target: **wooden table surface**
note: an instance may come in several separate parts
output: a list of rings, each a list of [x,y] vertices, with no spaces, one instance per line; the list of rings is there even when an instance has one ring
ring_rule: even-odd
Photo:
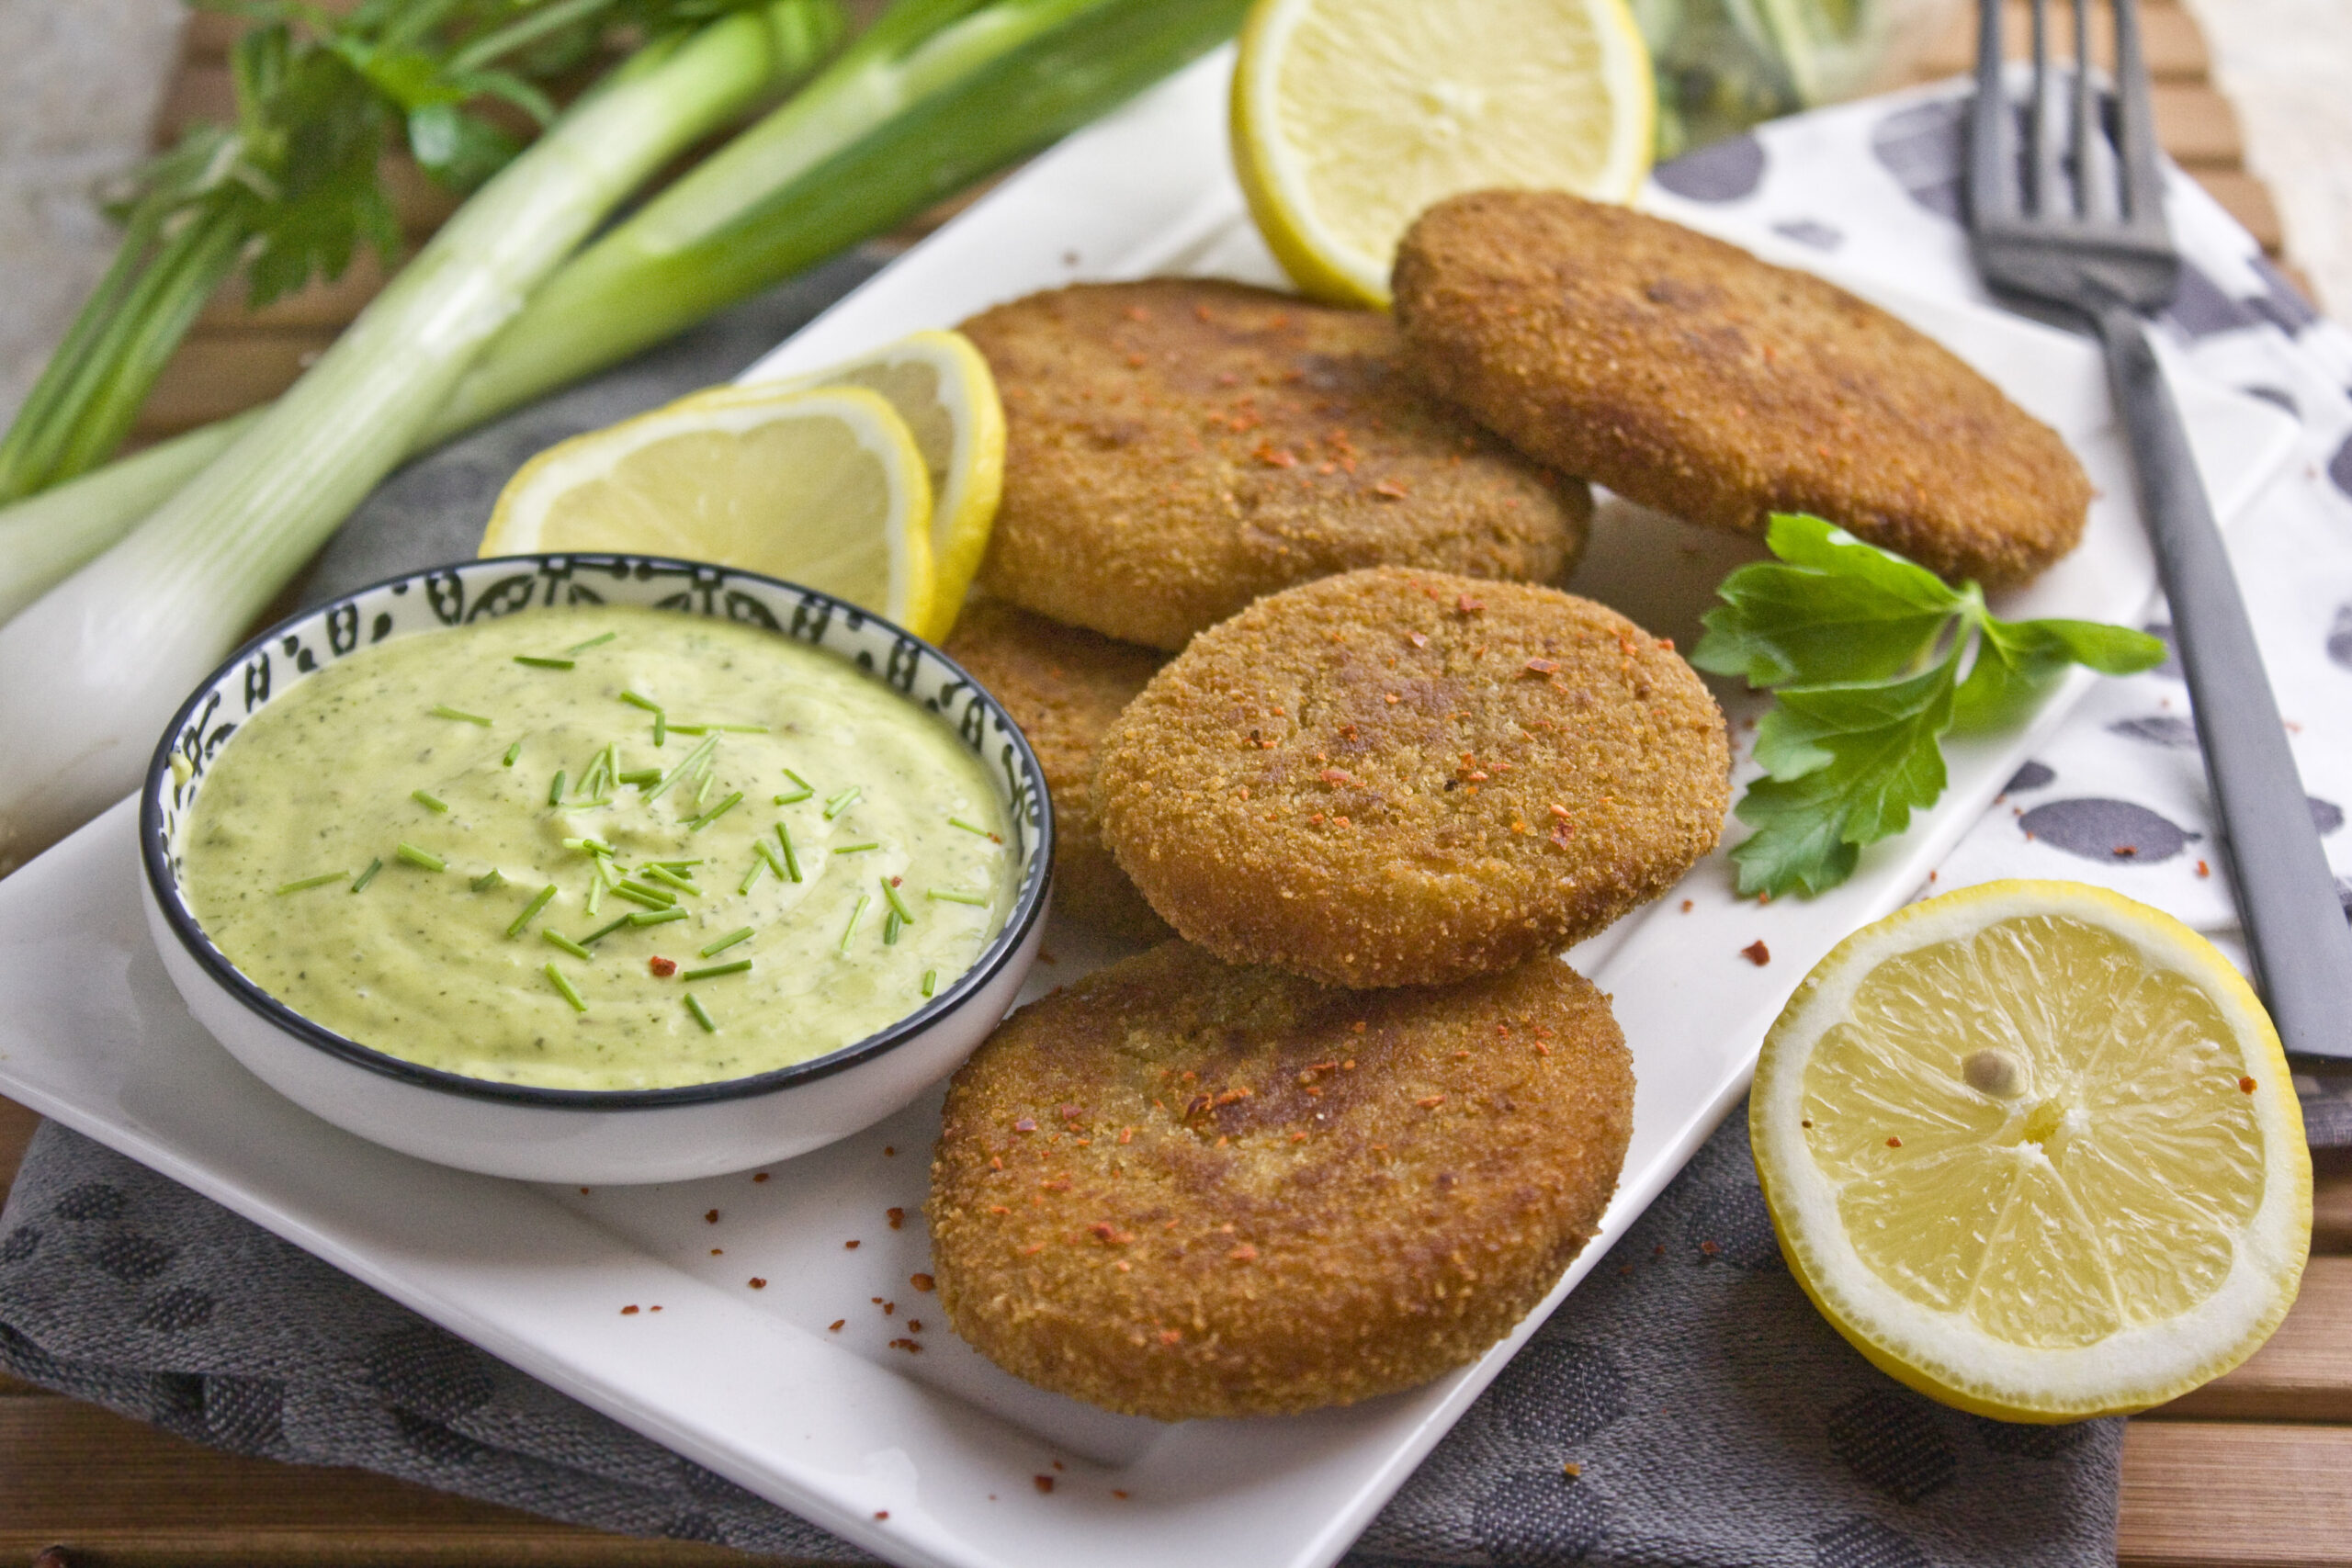
[[[361,1472],[291,1466],[217,1452],[102,1410],[0,1377],[0,1568],[46,1556],[43,1568],[359,1567],[377,1564],[485,1568],[723,1565],[753,1561],[720,1548],[602,1536]],[[2319,1156],[2312,1258],[2298,1303],[2275,1338],[2242,1368],[2191,1395],[2130,1423],[2125,1442],[2119,1559],[2133,1568],[2312,1568],[2352,1563],[2352,1150]],[[158,386],[139,428],[151,438],[237,411],[280,390],[372,294],[381,278],[364,259],[340,285],[315,289],[250,317],[224,299],[208,312]],[[2193,19],[2172,0],[2143,0],[2159,125],[2168,150],[2274,254],[2280,253],[2280,223],[2267,191],[2245,168],[2236,117],[2210,82],[2206,47]],[[216,117],[228,103],[225,18],[197,18],[157,133],[167,138],[190,118]],[[0,1100],[0,1198],[36,1122],[29,1111]],[[448,209],[421,180],[405,185],[402,217],[413,232],[428,232]],[[1966,70],[1973,43],[1960,28],[1919,73],[1925,79]]]

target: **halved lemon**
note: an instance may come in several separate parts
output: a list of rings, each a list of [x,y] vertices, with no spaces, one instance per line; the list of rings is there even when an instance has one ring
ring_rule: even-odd
[[[2298,1104],[2278,1036],[2252,989],[2211,945],[2169,916],[2102,889],[2072,883],[2013,881],[1983,885],[1912,906],[1849,937],[1805,978],[1765,1041],[1750,1102],[1751,1134],[1762,1186],[1792,1273],[1821,1312],[1876,1365],[1922,1393],[1983,1416],[2045,1423],[2139,1410],[2175,1397],[2238,1364],[2268,1337],[2293,1302],[2309,1247],[2312,1172]]]
[[[933,622],[924,634],[939,641],[950,631],[986,548],[1001,492],[1005,448],[1005,422],[998,389],[986,360],[969,339],[956,332],[925,330],[835,366],[791,378],[710,389],[698,399],[759,398],[775,391],[834,386],[860,386],[885,397],[906,423],[924,459],[933,495],[931,536],[935,584]]]
[[[1258,0],[1242,34],[1230,105],[1236,169],[1256,220],[1275,256],[1305,293],[1340,304],[1385,307],[1396,245],[1414,218],[1437,200],[1468,190],[1499,186],[1564,189],[1595,199],[1629,200],[1649,170],[1655,108],[1650,57],[1624,0],[1482,0],[1476,5],[1436,5],[1425,0]]]
[[[525,464],[500,494],[480,550],[483,556],[533,551],[613,551],[668,555],[756,570],[827,592],[922,634],[931,626],[935,599],[930,531],[932,496],[922,457],[906,424],[883,397],[864,389],[843,388],[714,400],[694,397],[554,446]]]

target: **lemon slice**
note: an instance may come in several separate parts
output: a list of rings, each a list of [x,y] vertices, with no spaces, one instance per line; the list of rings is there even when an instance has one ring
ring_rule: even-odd
[[[935,599],[930,536],[931,493],[922,457],[904,422],[880,395],[862,389],[843,388],[715,400],[692,398],[549,447],[524,466],[501,492],[481,547],[483,556],[537,551],[616,551],[674,556],[759,571],[828,592],[921,633],[930,622]]]
[[[1396,245],[1413,220],[1433,202],[1467,190],[1498,186],[1563,189],[1595,199],[1629,200],[1649,170],[1655,107],[1649,54],[1623,0],[1483,0],[1477,5],[1430,5],[1427,0],[1258,0],[1243,32],[1230,104],[1236,168],[1254,217],[1275,256],[1306,293],[1338,303],[1385,307]]]
[[[2274,1330],[2293,1300],[2308,1250],[2312,1177],[2298,1104],[2278,1036],[2253,991],[2211,945],[2169,916],[2102,889],[2067,882],[1985,884],[1910,907],[1852,935],[1822,961],[1793,995],[1763,1045],[1751,1100],[1751,1135],[1765,1194],[1793,1274],[1825,1315],[1880,1368],[1923,1393],[1983,1416],[2054,1422],[2143,1409],[2181,1394],[2244,1360]]]
[[[986,548],[1001,492],[1005,448],[1005,422],[998,389],[986,360],[971,341],[956,332],[925,330],[833,367],[796,377],[711,390],[696,397],[718,400],[818,387],[858,386],[874,391],[888,400],[908,425],[924,459],[933,495],[931,538],[935,586],[932,625],[915,628],[938,642],[951,630]]]

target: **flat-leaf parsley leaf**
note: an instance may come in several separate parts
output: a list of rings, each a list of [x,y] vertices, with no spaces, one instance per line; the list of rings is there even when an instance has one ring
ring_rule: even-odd
[[[1939,739],[1945,731],[1995,728],[2019,720],[2070,663],[2113,674],[2136,673],[2162,661],[2164,644],[2132,629],[2075,620],[2002,621],[1990,613],[1975,582],[1953,587],[1903,557],[1864,543],[1818,517],[1776,514],[1767,542],[1779,562],[1746,565],[1726,577],[1690,660],[1703,671],[1742,677],[1779,699],[1758,726],[1755,757],[1767,774],[1748,786],[1735,813],[1756,830],[1733,851],[1742,894],[1821,893],[1850,876],[1862,847],[1905,829],[1913,808],[1932,805],[1948,782]]]

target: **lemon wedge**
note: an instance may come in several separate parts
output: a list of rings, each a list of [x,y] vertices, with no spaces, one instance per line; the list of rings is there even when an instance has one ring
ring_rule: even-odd
[[[2044,1423],[2135,1411],[2171,1399],[2237,1365],[2269,1336],[2294,1299],[2309,1247],[2312,1173],[2298,1105],[2278,1035],[2250,987],[2211,944],[2169,916],[2102,889],[2073,883],[2004,881],[1907,907],[1845,940],[1803,982],[1765,1041],[1750,1102],[1751,1135],[1763,1190],[1793,1275],[1824,1314],[1876,1365],[1922,1393],[1982,1416]]]
[[[1305,293],[1339,304],[1385,307],[1396,245],[1413,220],[1432,203],[1464,191],[1498,186],[1563,189],[1595,199],[1629,200],[1649,170],[1655,108],[1649,53],[1623,0],[1483,0],[1477,5],[1430,5],[1427,0],[1258,0],[1242,34],[1230,105],[1236,169],[1254,217],[1272,253]]]
[[[932,501],[924,460],[907,424],[882,396],[859,387],[715,399],[698,395],[552,446],[526,463],[501,492],[480,549],[483,556],[539,551],[612,551],[673,556],[754,570],[820,590],[922,634],[931,626],[936,597],[930,531]]]
[[[952,331],[924,331],[832,367],[791,378],[711,389],[693,400],[761,398],[776,391],[835,386],[865,387],[886,399],[905,421],[923,457],[934,499],[930,535],[935,582],[933,624],[923,633],[936,642],[947,636],[980,564],[1001,494],[1005,457],[1005,421],[997,386],[985,358],[967,336]]]

